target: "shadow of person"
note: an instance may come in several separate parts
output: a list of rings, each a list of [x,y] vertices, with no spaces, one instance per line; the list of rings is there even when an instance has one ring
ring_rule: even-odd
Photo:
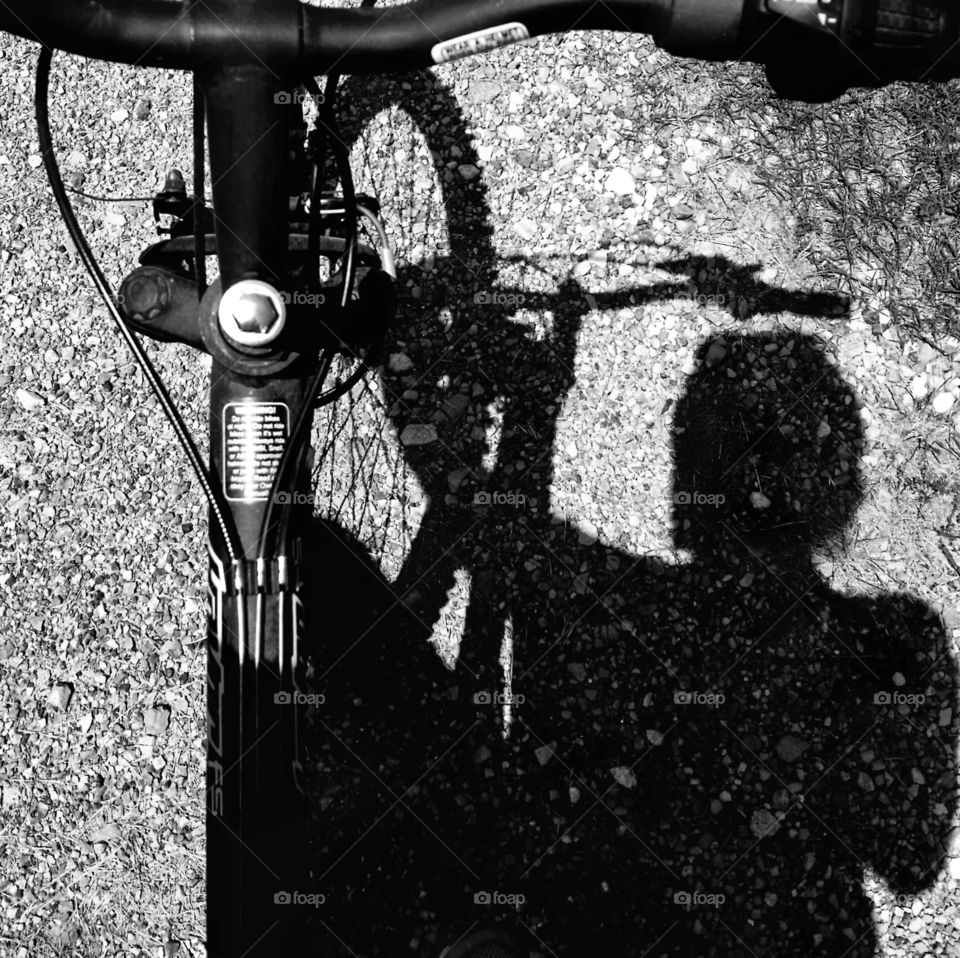
[[[524,680],[530,694],[543,700],[534,720],[520,710],[533,741],[555,743],[543,812],[555,823],[556,839],[530,866],[502,877],[500,886],[529,893],[526,920],[549,953],[639,955],[875,955],[876,933],[863,878],[875,875],[897,893],[914,895],[935,881],[955,808],[956,672],[940,619],[925,603],[907,595],[851,595],[832,591],[813,559],[837,547],[863,495],[858,460],[863,441],[857,399],[815,337],[795,333],[741,334],[736,331],[703,343],[674,421],[674,543],[693,557],[683,564],[634,567],[581,622],[577,637],[553,646]]]
[[[318,519],[310,538],[318,559],[312,593],[318,684],[328,699],[307,734],[322,841],[313,851],[315,879],[327,902],[316,918],[319,941],[361,954],[392,954],[415,943],[428,952],[438,927],[456,928],[517,912],[547,953],[671,954],[732,954],[759,935],[773,954],[795,954],[794,944],[817,934],[848,949],[872,947],[870,916],[859,884],[866,864],[899,888],[920,887],[941,853],[910,850],[885,867],[879,847],[891,819],[871,838],[865,814],[900,813],[899,796],[882,800],[903,773],[897,751],[848,741],[874,785],[835,786],[854,761],[839,754],[844,726],[832,696],[846,690],[854,707],[873,688],[853,665],[889,666],[890,648],[941,649],[939,625],[908,600],[845,599],[831,595],[812,568],[813,538],[790,539],[804,524],[762,486],[769,507],[715,499],[730,477],[710,472],[710,456],[742,447],[750,409],[767,410],[775,390],[818,385],[806,367],[790,379],[790,355],[738,407],[729,382],[709,437],[677,413],[677,546],[695,555],[689,566],[635,555],[599,543],[588,545],[550,515],[549,494],[557,417],[571,383],[577,333],[587,305],[576,284],[558,278],[556,294],[531,293],[499,285],[482,189],[442,175],[447,136],[455,137],[464,164],[476,159],[461,124],[437,125],[436,114],[458,116],[456,102],[432,77],[417,77],[390,86],[385,98],[408,111],[428,136],[443,187],[452,253],[435,261],[429,284],[415,265],[401,266],[401,289],[414,279],[425,287],[422,299],[402,304],[394,348],[411,366],[383,371],[383,405],[399,435],[408,424],[433,424],[438,440],[403,450],[429,502],[400,574],[389,582],[351,531],[332,518]],[[942,792],[947,758],[932,753],[956,732],[950,718],[930,736],[930,753],[905,788],[930,799],[914,816],[913,834],[942,835],[927,806]],[[816,511],[842,530],[860,495],[856,457],[836,453],[837,476],[809,476],[815,488],[835,491]],[[500,688],[499,653],[508,623],[514,638],[515,726],[510,742],[502,743],[492,696]],[[745,356],[735,335],[702,349],[703,369],[735,372]],[[751,482],[792,460],[776,435],[758,435]],[[453,617],[461,635],[456,670],[443,667],[430,641]],[[367,90],[368,100],[353,95],[348,141],[384,103],[383,91]],[[903,612],[900,643],[858,633],[875,611],[887,630],[897,608]],[[816,813],[843,837],[863,828],[857,859],[846,857],[828,833],[809,825]],[[898,660],[898,672],[876,694],[903,692],[924,677],[915,664]],[[930,702],[943,703],[954,679],[948,667],[930,670]],[[646,287],[594,298],[602,310],[645,300]],[[547,332],[511,320],[520,308],[550,313]],[[787,838],[801,851],[803,875],[776,857]],[[708,895],[723,896],[728,910],[700,908]],[[653,292],[664,299],[690,285],[677,282]],[[804,632],[810,606],[823,633]],[[810,727],[807,707],[836,738]],[[902,732],[904,701],[893,706]],[[918,867],[914,886],[903,876]]]

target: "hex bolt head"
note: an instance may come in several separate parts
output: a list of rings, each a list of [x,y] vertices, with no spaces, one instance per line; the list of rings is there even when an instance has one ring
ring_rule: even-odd
[[[275,340],[284,327],[286,315],[285,306],[279,292],[270,284],[257,280],[241,280],[229,288],[222,296],[218,309],[218,316],[220,327],[225,337],[234,344],[249,346],[263,346]]]

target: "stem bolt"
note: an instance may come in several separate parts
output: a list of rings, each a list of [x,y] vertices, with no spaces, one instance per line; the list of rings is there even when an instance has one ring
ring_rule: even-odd
[[[229,288],[223,295],[220,301],[218,311],[219,324],[224,335],[232,343],[243,346],[263,346],[275,340],[284,327],[286,315],[285,305],[279,291],[269,284],[258,280],[241,280]]]

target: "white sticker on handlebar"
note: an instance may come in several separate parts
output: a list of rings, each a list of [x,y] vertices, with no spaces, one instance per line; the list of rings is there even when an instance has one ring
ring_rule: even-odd
[[[526,26],[518,22],[512,22],[478,31],[435,44],[430,51],[434,62],[438,64],[485,52],[528,39],[530,35]]]

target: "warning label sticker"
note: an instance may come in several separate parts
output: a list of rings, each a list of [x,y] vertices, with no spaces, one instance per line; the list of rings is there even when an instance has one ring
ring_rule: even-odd
[[[223,413],[223,480],[225,497],[229,500],[250,502],[266,500],[283,452],[290,428],[288,406],[284,403],[239,402],[226,404]]]
[[[460,36],[434,45],[431,50],[431,55],[434,62],[438,64],[485,52],[528,39],[530,35],[525,25],[518,22],[511,22]]]

